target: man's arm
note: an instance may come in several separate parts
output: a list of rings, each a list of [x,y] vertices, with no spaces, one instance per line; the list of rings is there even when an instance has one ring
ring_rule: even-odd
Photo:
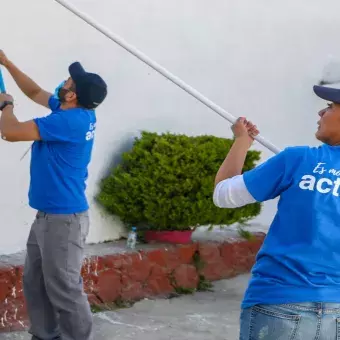
[[[4,53],[0,49],[0,62],[8,71],[12,76],[18,86],[25,95],[35,102],[45,107],[49,108],[49,99],[52,95],[52,94],[44,90],[30,78],[25,74],[8,59]]]
[[[2,139],[3,139],[9,142],[28,141],[32,141],[41,140],[38,128],[35,122],[32,120],[24,122],[19,122],[13,112],[13,105],[8,105],[3,109],[0,120],[0,128]]]
[[[0,131],[3,139],[10,142],[27,141],[63,142],[70,143],[82,143],[86,140],[86,136],[90,123],[89,117],[85,112],[74,115],[70,115],[67,111],[62,111],[57,114],[52,113],[45,117],[37,118],[24,122],[19,122],[13,111],[13,104],[9,104],[3,108],[0,120]],[[13,98],[8,94],[0,93],[0,104],[5,102],[13,103]]]

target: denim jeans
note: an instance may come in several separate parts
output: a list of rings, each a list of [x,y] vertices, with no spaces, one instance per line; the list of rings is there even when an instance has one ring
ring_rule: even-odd
[[[299,303],[297,304],[271,305],[259,305],[246,309],[242,310],[240,321],[240,340],[340,340],[340,303]]]

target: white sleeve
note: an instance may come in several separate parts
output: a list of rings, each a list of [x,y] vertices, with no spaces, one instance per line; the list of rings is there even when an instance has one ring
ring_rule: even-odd
[[[222,208],[237,208],[249,204],[257,202],[254,198],[249,192],[246,186],[242,174],[237,176],[224,180],[217,184],[214,191],[213,198],[214,203],[217,207]]]

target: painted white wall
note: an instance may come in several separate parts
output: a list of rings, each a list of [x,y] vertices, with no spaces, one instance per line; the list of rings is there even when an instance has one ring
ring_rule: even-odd
[[[285,0],[208,0],[73,0],[73,3],[105,25],[236,116],[244,115],[256,122],[264,136],[281,148],[298,144],[315,144],[314,135],[318,111],[324,104],[313,95],[312,85],[317,82],[329,54],[340,56],[339,34],[340,24],[338,17],[340,2],[336,0]],[[231,137],[229,123],[205,107],[168,81],[51,0],[11,0],[3,4],[0,24],[1,46],[12,60],[45,88],[52,91],[67,75],[67,66],[78,59],[91,71],[99,72],[108,82],[110,91],[108,99],[98,111],[98,124],[95,148],[91,166],[88,193],[90,200],[96,192],[98,181],[103,177],[112,161],[117,161],[122,150],[129,148],[134,137],[143,129],[161,132],[168,131],[192,135],[209,134]],[[0,146],[3,161],[0,170],[0,208],[3,232],[0,241],[0,253],[10,253],[23,249],[34,213],[27,205],[27,193],[29,181],[29,157],[19,161],[28,145],[22,143],[13,145],[2,142]],[[118,221],[113,221],[93,206],[91,210],[93,224],[88,242],[96,242],[119,237],[122,228]],[[46,110],[31,103],[21,94],[11,79],[5,73],[8,90],[17,99],[16,114],[23,120],[47,114]],[[275,214],[276,201],[266,203],[263,213],[255,221],[268,225]],[[272,154],[256,144],[255,149],[263,150],[263,161]]]

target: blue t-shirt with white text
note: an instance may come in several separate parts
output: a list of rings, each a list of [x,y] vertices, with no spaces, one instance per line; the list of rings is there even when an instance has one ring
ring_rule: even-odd
[[[35,209],[46,213],[61,214],[66,214],[77,213],[85,211],[89,208],[85,193],[86,187],[86,181],[88,177],[88,166],[90,162],[94,140],[96,125],[96,117],[94,111],[81,108],[62,110],[58,99],[51,96],[49,103],[52,113],[46,117],[34,119],[38,127],[41,138],[41,140],[33,143],[30,170],[31,179],[29,193],[29,202],[31,207]]]
[[[259,304],[275,304],[313,302],[329,302],[340,303],[340,150],[339,146],[323,145],[319,147],[290,147],[262,164],[256,168],[244,173],[244,179],[247,189],[257,201],[262,202],[280,196],[277,212],[252,270],[252,276],[241,307],[246,308]]]

